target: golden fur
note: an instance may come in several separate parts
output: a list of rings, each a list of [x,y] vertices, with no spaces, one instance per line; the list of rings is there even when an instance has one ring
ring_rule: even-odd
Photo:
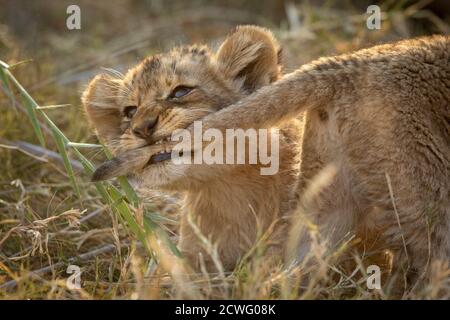
[[[97,76],[90,84],[83,96],[86,111],[100,138],[113,147],[118,154],[152,143],[169,135],[174,129],[187,127],[195,120],[203,118],[203,128],[281,128],[279,173],[273,176],[261,176],[255,165],[226,166],[188,165],[176,166],[166,161],[136,170],[142,187],[184,191],[186,211],[193,216],[201,232],[218,245],[218,251],[225,268],[232,268],[256,240],[259,231],[271,230],[272,252],[286,250],[289,229],[295,242],[289,246],[288,259],[303,260],[310,249],[311,237],[305,221],[318,226],[318,230],[324,242],[334,246],[349,234],[373,234],[393,252],[398,266],[405,262],[409,270],[425,274],[430,259],[440,259],[448,263],[450,256],[450,105],[450,37],[435,36],[382,45],[335,57],[322,58],[282,77],[280,73],[278,44],[269,31],[252,26],[239,28],[228,37],[215,54],[203,47],[187,47],[175,49],[167,54],[147,58],[122,79],[105,75]],[[180,248],[193,264],[198,266],[203,246],[184,215],[181,224]],[[130,129],[158,116],[158,122],[148,139],[139,139]],[[185,99],[171,101],[166,98],[178,84],[196,87]],[[123,119],[123,107],[137,104],[137,112],[129,122]],[[322,187],[312,191],[311,184],[324,172],[328,172]],[[296,205],[298,214],[288,219]]]

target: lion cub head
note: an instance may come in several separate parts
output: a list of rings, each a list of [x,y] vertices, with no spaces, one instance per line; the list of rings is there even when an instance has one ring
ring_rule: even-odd
[[[279,54],[279,47],[269,30],[253,26],[243,26],[238,28],[226,38],[216,53],[205,46],[189,46],[176,48],[167,53],[150,56],[129,71],[123,76],[107,74],[98,75],[92,80],[83,94],[82,100],[89,120],[96,130],[98,136],[116,155],[148,145],[159,144],[169,138],[174,130],[184,128],[207,115],[231,104],[261,87],[271,83],[280,77]],[[152,187],[161,187],[175,182],[183,177],[169,160],[170,150],[165,150],[153,164],[146,167],[139,175],[142,179],[153,181]]]

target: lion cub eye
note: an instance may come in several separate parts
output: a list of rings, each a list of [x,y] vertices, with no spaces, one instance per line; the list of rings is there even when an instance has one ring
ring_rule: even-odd
[[[127,106],[126,108],[125,106],[123,113],[126,118],[131,119],[135,114],[137,110],[137,107],[135,106]]]
[[[169,96],[169,98],[180,98],[187,95],[188,94],[194,89],[193,87],[183,86],[178,86],[173,90]]]

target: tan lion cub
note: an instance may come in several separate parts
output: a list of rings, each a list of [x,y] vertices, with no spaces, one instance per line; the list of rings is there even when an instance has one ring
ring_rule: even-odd
[[[131,179],[142,187],[173,191],[181,191],[185,193],[184,203],[186,214],[182,216],[179,247],[194,267],[199,267],[201,257],[209,269],[211,262],[210,255],[203,251],[201,242],[187,220],[190,213],[203,235],[216,245],[221,262],[226,270],[231,270],[256,242],[258,234],[271,233],[271,252],[283,249],[285,242],[288,210],[295,195],[299,169],[299,155],[302,127],[300,121],[294,119],[281,126],[279,149],[280,156],[278,175],[260,175],[260,165],[176,165],[170,160],[170,151],[167,140],[175,129],[185,128],[206,115],[234,103],[262,87],[274,82],[281,76],[279,62],[279,47],[271,33],[264,29],[256,27],[240,27],[226,39],[215,54],[202,45],[176,48],[167,53],[149,57],[121,78],[101,74],[91,81],[83,96],[83,101],[88,118],[95,128],[99,138],[109,145],[119,157],[96,171],[95,179],[102,179],[122,174],[135,173]],[[216,270],[213,264],[210,269]]]
[[[287,240],[287,219],[292,202],[299,197],[298,211],[302,216],[293,215],[292,238],[297,240],[288,253],[290,258],[302,260],[309,251],[312,239],[307,229],[298,227],[305,221],[314,223],[325,242],[334,245],[350,234],[375,234],[394,254],[396,265],[405,265],[408,271],[424,275],[432,258],[448,263],[450,256],[450,183],[449,178],[450,156],[450,37],[436,36],[383,45],[336,57],[323,58],[303,66],[298,70],[281,78],[278,63],[278,46],[269,31],[255,27],[241,27],[229,36],[215,54],[204,48],[192,47],[177,49],[167,54],[148,58],[121,79],[103,75],[92,80],[83,98],[87,113],[102,140],[116,147],[118,158],[100,168],[95,177],[101,179],[121,174],[135,172],[144,187],[186,191],[186,208],[193,214],[201,232],[218,244],[220,256],[226,268],[232,268],[255,241],[258,233],[257,226],[271,231],[274,249],[285,249]],[[279,174],[272,176],[261,176],[255,165],[228,166],[176,165],[167,160],[171,144],[156,142],[169,136],[174,129],[186,127],[203,116],[203,128],[281,128]],[[180,248],[193,263],[198,263],[200,247],[196,236],[184,217],[181,228]],[[324,171],[332,173],[326,182],[311,192],[310,183]],[[303,122],[297,119],[303,112]]]

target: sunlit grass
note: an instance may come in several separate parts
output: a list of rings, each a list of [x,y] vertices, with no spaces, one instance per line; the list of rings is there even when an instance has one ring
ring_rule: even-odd
[[[46,124],[52,131],[54,142],[63,160],[64,165],[74,191],[82,204],[79,184],[78,183],[68,154],[67,149],[71,148],[78,159],[82,163],[86,175],[91,176],[94,170],[94,166],[77,148],[82,148],[103,147],[99,145],[71,142],[55,124],[45,112],[45,108],[41,108],[31,96],[13,75],[6,63],[0,60],[0,71],[3,84],[8,96],[13,99],[15,87],[27,107],[28,117],[32,124],[36,136],[43,147],[47,145],[37,117],[41,117]],[[117,188],[114,184],[107,182],[99,182],[95,183],[95,187],[105,203],[115,212],[127,228],[147,249],[149,254],[154,254],[148,244],[148,238],[153,237],[163,240],[163,242],[175,256],[180,257],[180,254],[164,230],[151,220],[151,216],[146,215],[144,220],[140,225],[136,220],[135,215],[132,213],[137,210],[141,210],[141,201],[135,191],[124,177],[120,177],[119,179],[121,190]],[[109,151],[105,150],[108,155]]]

